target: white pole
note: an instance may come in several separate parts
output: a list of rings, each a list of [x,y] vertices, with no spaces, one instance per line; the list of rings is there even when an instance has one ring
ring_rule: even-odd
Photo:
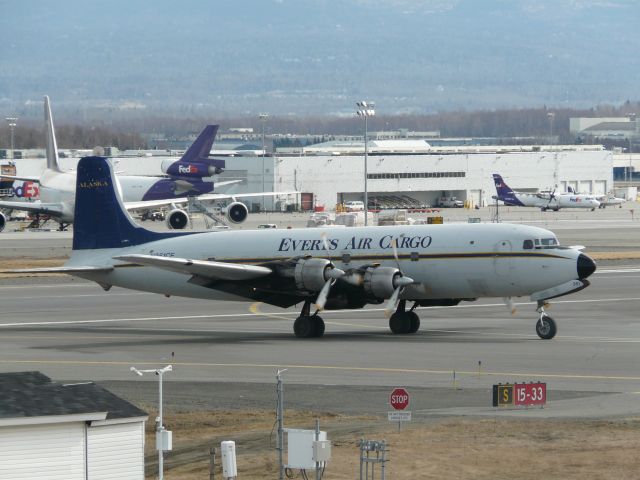
[[[163,424],[163,388],[162,390],[163,382],[163,371],[159,369],[158,373],[159,377],[159,421],[158,430],[160,441],[158,446],[159,474],[159,480],[163,480],[163,440],[162,434],[164,429]]]
[[[365,123],[364,148],[364,216],[365,214],[364,225],[367,226],[368,224],[368,173],[367,169],[368,159],[368,147],[367,136],[368,132],[367,121],[368,116],[366,113],[364,117]]]

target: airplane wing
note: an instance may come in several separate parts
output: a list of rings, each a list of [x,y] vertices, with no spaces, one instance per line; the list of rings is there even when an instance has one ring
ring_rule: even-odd
[[[193,198],[202,201],[214,201],[231,200],[235,201],[237,198],[267,196],[275,196],[301,193],[296,191],[286,191],[284,192],[272,192],[250,193],[228,194],[217,194],[215,193],[199,195]],[[130,210],[146,209],[166,206],[170,206],[187,203],[190,199],[187,197],[178,197],[180,198],[139,201],[133,202],[125,202],[125,209]]]
[[[139,254],[132,254],[113,257],[115,259],[140,265],[151,266],[174,272],[203,277],[214,280],[248,280],[266,276],[272,273],[271,269],[260,266],[201,260],[195,260],[171,257],[163,257]]]
[[[34,202],[18,202],[0,201],[0,208],[24,211],[39,214],[59,216],[63,214],[63,209],[61,204],[57,203],[43,203],[38,201]]]
[[[74,267],[70,266],[68,267],[62,266],[60,267],[47,267],[24,269],[0,270],[1,274],[10,273],[14,274],[27,273],[63,273],[68,274],[94,272],[104,272],[113,270],[113,266],[106,266],[102,267],[96,266],[84,266]]]
[[[2,174],[0,177],[3,179],[5,179],[17,181],[31,181],[37,183],[41,182],[40,181],[40,177],[35,177],[19,176]]]

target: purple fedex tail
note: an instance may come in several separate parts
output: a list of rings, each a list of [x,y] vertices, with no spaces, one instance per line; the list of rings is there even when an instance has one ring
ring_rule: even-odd
[[[496,189],[497,195],[498,200],[502,201],[505,205],[524,206],[524,205],[517,197],[514,191],[507,185],[499,174],[493,174],[493,177]]]
[[[142,200],[154,200],[174,198],[189,196],[196,196],[213,192],[215,184],[211,181],[204,181],[203,178],[221,173],[225,167],[225,160],[211,159],[209,155],[219,127],[219,125],[207,125],[182,157],[177,161],[166,160],[161,166],[162,170],[168,177],[158,181],[145,193]]]
[[[172,177],[189,178],[200,178],[207,177],[223,172],[225,165],[225,161],[217,159],[210,159],[209,155],[219,127],[219,125],[207,125],[194,142],[185,153],[178,161],[162,165],[163,172]]]

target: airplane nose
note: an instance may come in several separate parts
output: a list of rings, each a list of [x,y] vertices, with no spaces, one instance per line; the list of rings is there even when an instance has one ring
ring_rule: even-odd
[[[595,262],[588,256],[584,254],[580,254],[577,260],[577,271],[579,279],[585,279],[595,272],[596,268]]]

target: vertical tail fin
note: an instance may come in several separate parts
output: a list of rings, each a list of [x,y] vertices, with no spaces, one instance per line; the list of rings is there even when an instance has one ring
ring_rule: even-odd
[[[188,234],[192,232],[152,232],[136,225],[133,221],[124,207],[119,192],[119,186],[111,164],[103,157],[84,157],[78,162],[77,172],[74,223],[73,250],[101,249],[110,248],[122,248],[158,240]]]
[[[209,155],[219,127],[218,125],[207,125],[182,157],[177,161],[165,161],[162,165],[162,171],[172,177],[201,179],[223,172],[225,167],[225,161],[218,159],[210,159]],[[213,189],[213,184],[209,183],[210,187],[209,191]]]
[[[497,174],[493,174],[494,184],[495,182],[496,191],[500,200],[503,200],[504,197],[511,196],[514,194],[513,190],[505,183],[501,175]]]
[[[187,150],[180,160],[182,162],[190,162],[202,160],[207,160],[210,154],[212,146],[218,131],[219,125],[207,125],[202,131],[191,146]]]
[[[48,169],[60,172],[61,170],[59,166],[57,143],[54,128],[49,98],[48,96],[44,96],[44,114],[46,133],[46,147],[47,167]]]

